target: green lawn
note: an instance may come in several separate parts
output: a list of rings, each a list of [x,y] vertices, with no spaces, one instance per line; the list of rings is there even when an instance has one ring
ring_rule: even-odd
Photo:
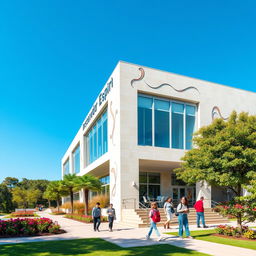
[[[4,245],[0,245],[0,256],[61,256],[74,256],[72,255],[81,256],[85,255],[90,256],[152,256],[160,255],[167,256],[182,256],[195,255],[199,256],[208,255],[190,250],[169,245],[163,244],[148,246],[144,247],[122,248],[114,244],[113,244],[101,239],[93,238],[91,239],[86,239],[70,240],[62,241],[42,242],[24,243],[20,244]]]
[[[191,231],[191,237],[192,235],[195,239],[207,241],[217,243],[235,246],[245,248],[252,249],[256,250],[256,241],[237,240],[230,238],[231,239],[227,238],[212,236],[213,233],[215,233],[213,229],[209,230],[205,230],[195,231]],[[178,233],[176,232],[172,232],[167,234],[178,235]]]

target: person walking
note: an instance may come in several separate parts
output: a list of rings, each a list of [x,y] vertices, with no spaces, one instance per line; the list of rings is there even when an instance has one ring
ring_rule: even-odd
[[[183,226],[185,229],[187,239],[188,238],[193,238],[190,235],[188,220],[189,207],[188,206],[188,201],[186,197],[182,197],[178,206],[177,207],[177,214],[175,215],[178,215],[179,231],[179,236],[182,240],[183,236]]]
[[[109,225],[109,231],[112,232],[113,230],[113,223],[116,218],[115,209],[113,208],[113,204],[110,204],[108,209],[107,210]]]
[[[204,209],[204,205],[203,200],[204,202],[204,198],[203,196],[199,198],[201,199],[197,201],[194,205],[195,211],[196,209],[197,221],[197,227],[200,228],[200,218],[202,221],[203,228],[207,228],[206,223],[205,225]]]
[[[169,229],[170,227],[170,223],[172,219],[174,211],[174,207],[172,202],[172,198],[170,197],[169,196],[164,204],[164,211],[166,215],[167,219],[167,220],[164,224],[164,229],[167,229],[165,228]]]
[[[94,227],[94,231],[96,231],[100,232],[99,229],[99,228],[101,221],[101,211],[100,204],[98,201],[95,206],[92,210],[93,223]]]
[[[149,213],[150,223],[150,228],[148,234],[146,235],[146,239],[150,239],[150,237],[152,233],[153,229],[155,230],[156,234],[158,237],[158,241],[161,241],[161,236],[157,228],[157,223],[160,222],[161,219],[159,210],[156,202],[152,202],[151,205],[151,209]]]

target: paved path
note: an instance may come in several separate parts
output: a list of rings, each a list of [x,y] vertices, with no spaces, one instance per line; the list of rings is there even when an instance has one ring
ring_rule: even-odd
[[[155,234],[152,235],[152,239],[148,240],[145,239],[148,229],[142,228],[131,228],[122,226],[115,224],[114,232],[108,232],[107,223],[102,223],[100,228],[102,232],[94,232],[92,228],[92,224],[86,224],[64,218],[60,216],[49,215],[48,213],[40,213],[41,216],[50,218],[59,223],[63,229],[67,230],[67,233],[58,235],[39,237],[31,237],[0,239],[0,245],[5,244],[31,242],[46,241],[88,238],[101,238],[122,247],[129,247],[146,246],[156,244],[169,244],[194,250],[216,256],[230,255],[235,256],[256,256],[256,251],[254,250],[247,249],[231,246],[214,243],[192,239],[187,239],[179,240],[177,237],[170,235],[163,234],[163,241],[157,242]],[[165,231],[162,228],[158,229],[163,232]]]

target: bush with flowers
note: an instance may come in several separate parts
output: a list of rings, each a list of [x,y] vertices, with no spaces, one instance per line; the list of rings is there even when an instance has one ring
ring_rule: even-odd
[[[48,218],[36,218],[32,219],[24,218],[16,218],[18,219],[0,220],[0,237],[11,236],[35,235],[39,234],[50,233],[58,233],[60,230],[60,226],[55,222]]]
[[[237,219],[238,230],[239,229],[241,230],[243,225],[245,225],[250,222],[254,222],[256,219],[256,204],[255,200],[249,200],[245,198],[241,197],[240,198],[236,198],[229,202],[225,204],[219,205],[215,207],[215,211],[220,212],[222,215],[227,216],[232,216]]]
[[[222,235],[228,236],[232,236],[238,238],[242,237],[250,239],[256,239],[256,232],[253,230],[248,228],[248,226],[242,226],[242,227],[241,231],[240,228],[227,225],[219,225],[215,230],[216,233]]]
[[[9,215],[12,217],[34,217],[36,216],[35,211],[19,211],[17,212],[13,212]]]

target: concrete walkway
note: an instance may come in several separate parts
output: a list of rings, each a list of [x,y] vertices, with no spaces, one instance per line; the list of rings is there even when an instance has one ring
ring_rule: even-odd
[[[217,256],[229,255],[236,256],[256,256],[256,251],[254,250],[247,249],[231,246],[214,243],[192,239],[186,239],[180,240],[175,236],[163,234],[163,241],[158,242],[154,233],[153,232],[152,239],[148,240],[145,239],[148,229],[142,228],[132,228],[121,226],[115,223],[114,232],[109,232],[107,223],[102,223],[100,227],[101,232],[94,232],[91,224],[85,224],[80,222],[67,219],[62,216],[57,216],[46,213],[38,213],[43,217],[51,218],[59,223],[63,229],[65,229],[67,233],[58,235],[39,237],[8,238],[0,238],[0,244],[6,244],[45,241],[64,240],[88,238],[101,238],[112,243],[114,243],[121,247],[132,247],[145,246],[157,244],[169,244]],[[163,228],[159,228],[160,232],[164,232]],[[170,231],[175,231],[178,229],[173,229]],[[192,226],[190,230],[194,230]]]

